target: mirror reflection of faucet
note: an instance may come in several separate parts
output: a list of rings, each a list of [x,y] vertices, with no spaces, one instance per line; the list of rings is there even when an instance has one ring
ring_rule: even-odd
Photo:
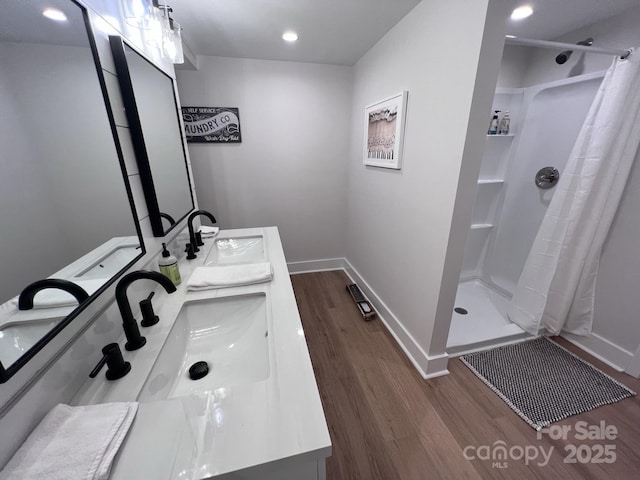
[[[124,348],[129,351],[136,350],[140,348],[146,344],[146,338],[141,335],[138,324],[133,315],[127,296],[127,289],[134,281],[142,279],[152,280],[158,283],[170,294],[176,291],[176,287],[170,279],[158,272],[143,270],[129,273],[123,276],[118,283],[116,287],[116,300],[119,308],[123,323],[123,327],[127,341]]]
[[[176,222],[174,218],[170,215],[166,213],[162,212],[160,212],[159,215],[160,217],[165,219],[169,222],[170,226],[176,225],[175,224]]]
[[[29,310],[34,308],[34,298],[36,294],[42,290],[52,288],[62,290],[72,295],[78,300],[78,304],[81,304],[89,298],[89,294],[80,286],[70,281],[62,279],[49,278],[37,281],[32,283],[23,289],[18,300],[18,306],[19,310]]]

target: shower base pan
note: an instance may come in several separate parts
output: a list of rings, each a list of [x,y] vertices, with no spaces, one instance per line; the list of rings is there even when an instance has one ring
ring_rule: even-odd
[[[478,280],[471,280],[460,283],[458,287],[455,306],[457,310],[453,314],[447,345],[447,353],[451,356],[456,356],[497,346],[526,340],[534,337],[525,332],[517,325],[508,320],[506,313],[508,307],[509,299],[492,289],[484,283]]]

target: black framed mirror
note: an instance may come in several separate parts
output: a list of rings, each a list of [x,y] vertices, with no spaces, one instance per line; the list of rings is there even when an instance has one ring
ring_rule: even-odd
[[[63,329],[145,252],[112,113],[110,109],[105,82],[87,12],[84,7],[72,0],[3,0],[0,27],[0,149],[0,223],[2,274],[0,278],[0,382],[6,382]],[[19,310],[17,298],[26,286],[43,278],[60,278],[80,285],[90,296],[79,305],[75,298],[57,289],[46,289],[35,294],[33,309]]]
[[[156,237],[165,235],[194,209],[194,202],[188,173],[187,160],[179,118],[179,110],[174,88],[174,80],[136,51],[119,36],[111,36],[110,41],[124,102],[153,232]]]

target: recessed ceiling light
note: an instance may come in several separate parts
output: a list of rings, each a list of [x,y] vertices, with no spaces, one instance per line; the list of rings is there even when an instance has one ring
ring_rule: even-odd
[[[288,42],[294,42],[298,40],[298,35],[296,32],[292,31],[285,31],[282,36],[283,40],[287,41]]]
[[[516,36],[514,35],[505,35],[506,38],[516,38]]]
[[[511,15],[511,19],[514,20],[520,20],[528,17],[533,14],[533,9],[532,7],[528,5],[523,5],[525,6],[518,7],[514,9]]]
[[[61,11],[56,9],[51,8],[47,8],[42,12],[43,16],[44,16],[52,20],[59,21],[66,21],[67,19],[66,15]]]

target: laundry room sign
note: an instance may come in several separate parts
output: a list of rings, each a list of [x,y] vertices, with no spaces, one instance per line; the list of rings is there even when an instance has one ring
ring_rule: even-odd
[[[238,108],[216,107],[182,107],[182,113],[187,141],[191,143],[241,143],[241,138],[239,112]]]

